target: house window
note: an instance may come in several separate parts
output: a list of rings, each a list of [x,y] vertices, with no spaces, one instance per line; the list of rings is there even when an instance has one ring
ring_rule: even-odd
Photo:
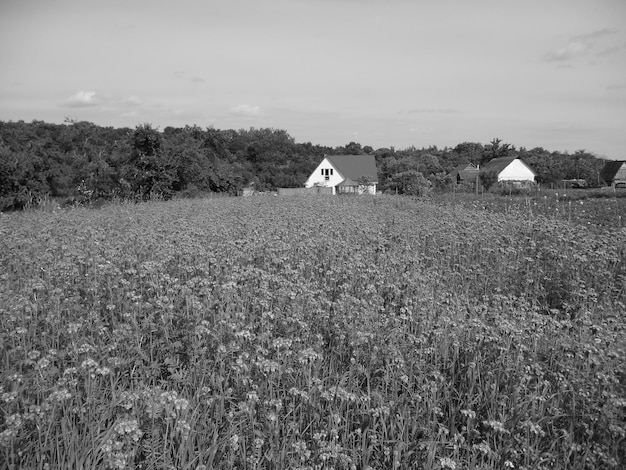
[[[324,176],[324,169],[321,169],[321,175]]]
[[[325,176],[325,181],[328,181],[329,180],[329,176]]]
[[[330,175],[333,175],[333,170],[331,167],[330,171]]]

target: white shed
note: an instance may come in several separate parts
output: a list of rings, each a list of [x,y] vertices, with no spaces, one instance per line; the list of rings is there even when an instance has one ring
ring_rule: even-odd
[[[527,164],[519,158],[515,157],[501,157],[493,159],[484,165],[480,170],[481,173],[493,173],[497,174],[497,182],[504,182],[509,181],[512,182],[524,182],[535,183],[536,172]]]

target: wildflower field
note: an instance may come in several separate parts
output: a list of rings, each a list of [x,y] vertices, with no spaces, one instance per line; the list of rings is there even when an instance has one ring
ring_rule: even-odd
[[[592,231],[585,222],[544,216],[528,207],[497,211],[407,198],[377,197],[274,198],[270,197],[121,204],[102,208],[0,215],[0,468],[67,469],[237,469],[617,469],[626,466],[626,230],[614,226]]]

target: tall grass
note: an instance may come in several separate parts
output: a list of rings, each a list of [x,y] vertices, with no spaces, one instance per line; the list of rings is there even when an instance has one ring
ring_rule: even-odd
[[[499,213],[393,197],[367,198],[278,198],[175,201],[48,213],[0,215],[0,301],[2,358],[0,401],[0,460],[6,468],[289,468],[312,469],[337,468],[492,468],[549,469],[622,468],[626,462],[625,330],[626,233],[622,231],[591,232],[585,227],[519,211]]]

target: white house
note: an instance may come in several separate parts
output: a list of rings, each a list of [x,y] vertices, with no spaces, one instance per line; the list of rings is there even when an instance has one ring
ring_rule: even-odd
[[[484,165],[480,170],[481,173],[493,173],[497,174],[497,182],[515,182],[528,184],[529,183],[535,183],[536,173],[530,166],[520,159],[516,157],[500,157],[491,160]]]
[[[375,194],[378,181],[375,157],[372,155],[363,154],[365,155],[342,155],[326,156],[305,182],[305,187],[322,186],[333,188],[333,194],[340,193],[355,193],[362,194],[364,193]]]

